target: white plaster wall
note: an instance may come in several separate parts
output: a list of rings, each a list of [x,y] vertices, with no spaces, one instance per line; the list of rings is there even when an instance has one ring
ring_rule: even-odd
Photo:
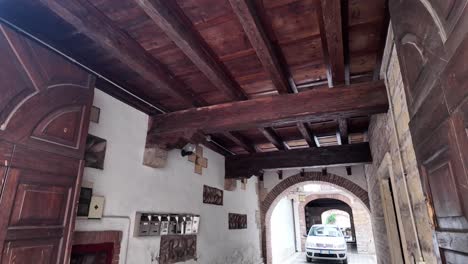
[[[207,205],[202,203],[203,184],[223,189],[224,183],[224,157],[204,147],[204,156],[208,158],[208,168],[203,170],[203,175],[194,174],[194,165],[180,155],[180,151],[174,150],[169,153],[167,166],[162,169],[154,169],[142,165],[148,119],[147,115],[115,99],[96,89],[93,104],[101,109],[99,124],[91,123],[89,133],[107,139],[107,147],[104,170],[86,168],[84,172],[84,180],[94,183],[94,195],[101,195],[106,197],[103,220],[77,220],[76,230],[122,230],[124,233],[120,258],[120,263],[139,264],[153,263],[150,257],[158,254],[160,237],[133,238],[134,219],[136,211],[146,211],[180,213],[192,213],[201,215],[198,239],[198,263],[208,264],[241,263],[261,263],[259,237],[259,230],[256,223],[256,213],[259,209],[256,188],[256,177],[251,178],[248,182],[246,191],[239,188],[235,192],[224,191],[224,206]],[[248,214],[248,228],[243,230],[228,230],[228,212]],[[194,260],[186,263],[196,263]]]
[[[352,175],[347,176],[346,167],[331,167],[327,168],[328,173],[334,174],[345,178],[351,181],[367,191],[367,182],[365,174],[363,165],[356,165],[352,167]],[[263,187],[268,191],[275,187],[280,181],[277,175],[277,171],[273,171],[269,170],[264,173],[264,180]],[[293,176],[300,173],[300,169],[288,169],[283,171],[283,180],[288,177]],[[305,171],[321,171],[321,168],[308,168],[310,169],[305,169]]]
[[[285,197],[279,201],[279,202],[273,210],[271,218],[271,235],[272,257],[272,264],[282,264],[289,257],[296,252],[295,247],[294,221],[293,214],[293,207],[290,199]]]

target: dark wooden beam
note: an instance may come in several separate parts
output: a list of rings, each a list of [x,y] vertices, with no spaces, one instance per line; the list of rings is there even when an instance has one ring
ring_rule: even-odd
[[[288,81],[288,79],[275,53],[272,45],[261,24],[260,18],[259,17],[255,10],[254,1],[248,0],[229,0],[234,12],[237,16],[249,40],[265,70],[269,73],[271,79],[274,85],[280,94],[284,94],[291,91]]]
[[[383,57],[385,49],[385,47],[387,43],[387,37],[389,28],[390,18],[389,10],[388,5],[388,1],[389,0],[385,1],[385,13],[380,30],[381,34],[380,35],[379,43],[380,42],[378,51],[377,56],[376,66],[374,70],[373,76],[373,80],[379,80],[380,78],[380,73],[382,66]]]
[[[239,146],[240,146],[245,150],[250,153],[255,153],[257,152],[255,148],[253,143],[249,141],[249,139],[245,137],[241,134],[238,132],[226,132],[222,134],[233,142]]]
[[[364,143],[316,148],[295,149],[287,151],[270,152],[231,156],[226,158],[225,166],[226,172],[226,178],[248,178],[264,169],[278,169],[308,167],[333,166],[342,166],[358,164],[365,164],[373,162],[368,142]]]
[[[146,100],[140,99],[146,97],[143,95],[139,95],[133,96],[126,91],[115,86],[111,83],[105,80],[100,78],[96,78],[95,87],[100,90],[129,105],[149,115],[159,114],[162,112],[168,112],[161,105],[154,103],[148,104]],[[124,83],[123,87],[128,87],[130,86]],[[133,91],[132,94],[136,94]]]
[[[208,134],[218,132],[232,131],[263,127],[273,127],[286,124],[294,124],[298,122],[314,122],[334,119],[368,115],[380,113],[385,113],[388,109],[388,103],[385,86],[381,80],[376,82],[362,83],[330,89],[325,87],[299,93],[259,98],[250,100],[184,110],[153,117],[153,123],[149,133],[153,135],[193,130],[194,131],[200,130]]]
[[[196,142],[202,144],[213,151],[218,153],[226,157],[231,156],[234,154],[228,150],[220,144],[217,142],[210,139],[208,140],[206,137],[201,141]]]
[[[158,89],[171,96],[184,102],[186,106],[202,106],[207,104],[203,99],[197,97],[183,82],[179,80],[163,65],[158,61],[125,32],[115,26],[111,20],[106,15],[101,12],[87,0],[40,0],[40,2],[59,17],[75,28],[80,33],[82,33],[123,63],[140,74],[144,79],[155,85],[154,89]]]
[[[241,88],[231,75],[224,65],[218,60],[210,49],[188,21],[188,19],[184,17],[182,12],[176,3],[171,3],[171,1],[155,0],[135,0],[138,4],[160,29],[161,28],[167,35],[187,56],[197,67],[213,84],[230,98],[234,100],[246,100],[247,97]]]
[[[267,128],[259,128],[259,130],[275,147],[279,150],[286,150],[290,149],[289,147],[276,132],[273,128],[269,127],[265,127]]]
[[[306,140],[307,144],[311,147],[317,147],[316,142],[315,144],[314,136],[311,130],[309,125],[306,123],[299,122],[298,121],[297,126],[304,139]]]
[[[341,137],[341,144],[348,144],[348,128],[347,119],[343,118],[339,118],[338,120],[339,128],[339,134]]]
[[[327,61],[329,83],[331,87],[334,86],[344,84],[345,80],[344,48],[343,39],[342,25],[341,0],[321,0],[321,11],[322,15],[320,23],[322,42],[324,50],[325,58]]]

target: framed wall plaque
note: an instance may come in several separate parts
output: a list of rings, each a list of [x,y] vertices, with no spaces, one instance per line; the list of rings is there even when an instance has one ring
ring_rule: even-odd
[[[203,187],[203,203],[208,204],[219,205],[223,205],[223,190],[222,190],[212,187],[205,185]]]
[[[245,214],[241,214],[229,213],[229,217],[228,215],[229,221],[229,229],[247,229],[247,215]]]

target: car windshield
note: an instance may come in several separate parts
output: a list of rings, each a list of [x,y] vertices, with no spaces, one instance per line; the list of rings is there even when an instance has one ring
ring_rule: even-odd
[[[336,227],[324,226],[314,226],[310,229],[309,236],[334,237],[342,237],[342,232],[338,229]]]

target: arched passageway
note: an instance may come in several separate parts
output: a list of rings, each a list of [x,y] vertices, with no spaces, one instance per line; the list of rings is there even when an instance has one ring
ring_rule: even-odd
[[[304,222],[301,227],[301,232],[305,230],[304,234],[308,232],[313,225],[318,224],[328,224],[327,219],[332,215],[337,219],[332,223],[341,227],[343,232],[349,231],[348,243],[355,243],[355,231],[352,207],[348,204],[352,204],[350,200],[346,196],[338,194],[333,195],[327,194],[319,194],[321,195],[312,194],[310,198],[314,199],[305,204],[306,203],[300,203],[305,207],[299,206],[299,210],[304,210],[304,220],[299,222]],[[305,237],[302,237],[301,242],[301,249],[305,251]],[[334,196],[337,196],[341,199],[331,198]],[[302,215],[300,211],[300,218]],[[325,213],[329,213],[326,216]]]
[[[348,193],[356,203],[360,203],[369,215],[369,203],[367,191],[363,189],[351,181],[343,177],[329,173],[323,174],[320,172],[305,172],[305,173],[293,175],[285,179],[272,188],[270,192],[266,195],[261,204],[262,239],[262,251],[266,264],[272,264],[271,237],[271,218],[273,210],[278,203],[289,191],[302,185],[319,182],[330,184],[334,187]]]

